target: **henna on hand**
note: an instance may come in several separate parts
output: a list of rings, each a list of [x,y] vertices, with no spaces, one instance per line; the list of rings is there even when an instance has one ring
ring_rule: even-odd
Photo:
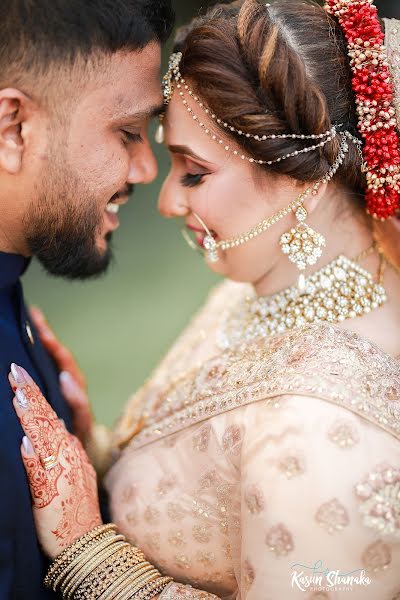
[[[62,549],[102,522],[98,502],[96,474],[79,440],[68,432],[35,383],[23,369],[14,365],[9,379],[15,393],[14,406],[30,445],[23,445],[21,451],[32,494],[34,513],[40,541],[51,557],[56,556]],[[46,470],[46,463],[52,456],[55,464]]]

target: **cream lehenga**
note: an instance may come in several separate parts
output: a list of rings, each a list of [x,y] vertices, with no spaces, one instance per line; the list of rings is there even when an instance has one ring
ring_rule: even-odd
[[[141,390],[129,402],[113,437],[118,454],[104,481],[109,492],[112,519],[131,544],[138,545],[150,563],[175,580],[161,592],[160,599],[225,600],[334,600],[350,597],[355,600],[395,600],[400,598],[400,362],[348,328],[344,318],[377,309],[385,299],[384,288],[356,262],[340,257],[301,284],[268,299],[255,298],[250,286],[226,281],[217,288]],[[386,21],[392,64],[400,61],[400,23]],[[304,304],[304,288],[313,302]]]
[[[139,545],[153,565],[189,587],[175,583],[162,594],[161,598],[206,598],[274,600],[298,599],[331,600],[340,598],[396,600],[400,595],[400,363],[369,341],[340,324],[325,322],[307,324],[307,319],[283,327],[284,319],[300,313],[288,313],[288,302],[295,303],[296,287],[270,299],[256,299],[248,285],[226,282],[217,288],[146,384],[129,402],[114,436],[123,450],[106,478],[114,521],[132,543]],[[392,63],[400,62],[400,24],[396,21],[385,21]],[[366,285],[366,272],[348,260],[354,278]],[[327,280],[326,268],[314,274],[314,282]],[[375,304],[382,302],[382,288],[376,288]],[[328,264],[329,273],[343,265]],[[145,412],[145,420],[138,429],[138,418]]]

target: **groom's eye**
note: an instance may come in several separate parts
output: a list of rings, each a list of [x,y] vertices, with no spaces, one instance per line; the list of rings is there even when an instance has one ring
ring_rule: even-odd
[[[121,130],[121,131],[123,138],[124,143],[128,144],[131,143],[139,143],[143,142],[143,138],[140,134],[131,132],[127,130]]]

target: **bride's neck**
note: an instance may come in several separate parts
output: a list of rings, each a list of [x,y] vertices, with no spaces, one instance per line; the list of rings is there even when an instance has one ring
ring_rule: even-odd
[[[370,223],[362,211],[357,207],[352,208],[350,199],[338,198],[335,194],[322,199],[317,209],[308,217],[307,222],[314,230],[324,235],[326,242],[326,246],[321,257],[315,266],[307,268],[304,272],[306,277],[322,268],[341,254],[353,259],[373,243],[373,238]],[[263,277],[253,284],[254,290],[258,296],[268,296],[297,284],[300,271],[281,251],[279,245],[277,245],[276,259],[273,265]],[[363,266],[374,274],[378,264],[378,256],[371,256],[364,261]]]

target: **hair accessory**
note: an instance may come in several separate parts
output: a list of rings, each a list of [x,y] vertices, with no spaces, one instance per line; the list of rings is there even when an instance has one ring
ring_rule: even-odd
[[[162,84],[165,105],[169,104],[172,98],[175,86],[179,93],[181,100],[187,111],[209,137],[222,146],[224,150],[251,163],[270,166],[281,161],[307,153],[323,147],[337,136],[341,124],[332,126],[328,131],[318,134],[280,134],[260,135],[242,131],[222,120],[206,106],[190,88],[180,73],[180,63],[183,55],[180,51],[171,55],[169,62],[169,67]],[[278,139],[309,140],[314,140],[313,144],[302,149],[291,152],[275,159],[266,161],[247,156],[237,149],[233,149],[226,141],[219,137],[196,115],[186,99],[186,93],[202,110],[207,116],[219,126],[234,134],[261,142]],[[161,121],[155,136],[156,141],[161,144],[164,140],[164,128],[163,121],[164,115],[160,115]]]
[[[391,82],[388,59],[384,43],[384,36],[373,0],[327,0],[327,10],[338,19],[347,41],[351,67],[353,72],[353,90],[355,94],[359,121],[359,130],[365,141],[363,153],[365,163],[368,189],[366,194],[367,210],[373,217],[384,220],[392,216],[400,207],[400,154],[393,86]]]

